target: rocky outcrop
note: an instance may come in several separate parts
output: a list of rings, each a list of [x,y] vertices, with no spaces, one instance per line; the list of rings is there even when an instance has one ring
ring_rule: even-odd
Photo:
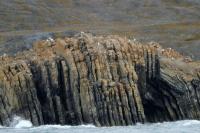
[[[200,62],[194,62],[190,59],[184,57],[172,49],[162,49],[157,43],[151,43],[142,45],[138,42],[117,36],[95,36],[88,34],[80,33],[82,34],[69,38],[59,38],[55,40],[51,38],[35,43],[33,49],[23,52],[11,57],[5,55],[1,57],[0,66],[0,123],[7,126],[11,120],[13,115],[18,115],[30,120],[34,125],[49,124],[64,124],[75,125],[92,123],[98,126],[132,125],[138,122],[156,122],[186,119],[200,119]]]

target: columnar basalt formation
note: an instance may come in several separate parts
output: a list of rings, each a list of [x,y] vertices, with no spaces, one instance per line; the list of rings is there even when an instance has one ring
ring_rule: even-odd
[[[69,38],[59,38],[54,40],[50,38],[36,43],[32,49],[25,51],[14,56],[7,56],[5,55],[0,58],[0,123],[8,126],[14,115],[18,115],[30,120],[34,125],[51,124],[67,124],[71,125],[88,124],[94,124],[98,126],[132,125],[138,122],[156,122],[189,119],[200,119],[200,62],[194,62],[171,49],[162,49],[159,44],[154,43],[144,44],[131,40],[117,36],[94,36],[90,34],[80,33],[82,34]]]

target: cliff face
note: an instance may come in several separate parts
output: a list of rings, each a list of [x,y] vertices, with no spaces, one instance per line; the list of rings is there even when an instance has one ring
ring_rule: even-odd
[[[157,43],[151,43],[143,45],[136,41],[129,40],[118,36],[94,36],[82,33],[81,34],[71,38],[58,39],[54,40],[50,38],[46,40],[35,43],[34,48],[19,54],[14,57],[4,56],[0,57],[0,123],[7,126],[11,120],[13,115],[18,115],[31,120],[34,125],[49,124],[65,124],[74,125],[92,123],[99,126],[131,125],[137,122],[153,122],[168,121],[186,119],[200,119],[200,63],[191,61],[189,58],[184,57],[172,49],[162,49]]]

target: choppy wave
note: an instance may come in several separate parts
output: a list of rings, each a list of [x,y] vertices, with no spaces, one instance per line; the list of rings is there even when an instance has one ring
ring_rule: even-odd
[[[15,116],[10,124],[10,127],[17,128],[29,128],[33,126],[32,123],[28,120],[26,120],[18,116]]]
[[[78,128],[95,128],[95,126],[93,125],[81,125],[77,126],[63,125],[41,125],[43,126],[34,127],[30,128],[35,130],[39,129],[40,130],[43,129],[41,130],[48,129],[63,129]]]
[[[120,126],[116,127],[96,127],[93,125],[82,125],[78,126],[60,125],[44,125],[36,127],[33,127],[31,122],[29,121],[16,116],[17,117],[14,117],[12,123],[11,121],[10,127],[4,127],[0,126],[0,133],[36,133],[34,132],[41,133],[45,132],[48,133],[63,133],[61,132],[70,133],[84,133],[82,132],[89,133],[131,133],[139,133],[137,132],[144,133],[193,133],[199,133],[200,131],[200,121],[196,120],[187,120],[172,122],[167,122],[150,124],[141,124],[139,123],[133,126],[129,126],[123,127]]]

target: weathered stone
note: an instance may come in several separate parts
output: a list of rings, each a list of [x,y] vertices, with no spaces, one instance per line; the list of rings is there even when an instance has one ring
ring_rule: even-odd
[[[200,63],[186,60],[181,54],[171,49],[164,50],[157,44],[153,44],[143,45],[138,42],[132,41],[116,36],[109,36],[105,37],[99,36],[93,36],[90,34],[81,33],[80,35],[70,38],[41,41],[35,44],[34,49],[12,56],[0,57],[0,123],[8,126],[14,114],[21,116],[32,121],[33,125],[50,124],[68,124],[73,125],[93,123],[98,126],[132,125],[138,122],[155,122],[186,119],[200,119]]]

